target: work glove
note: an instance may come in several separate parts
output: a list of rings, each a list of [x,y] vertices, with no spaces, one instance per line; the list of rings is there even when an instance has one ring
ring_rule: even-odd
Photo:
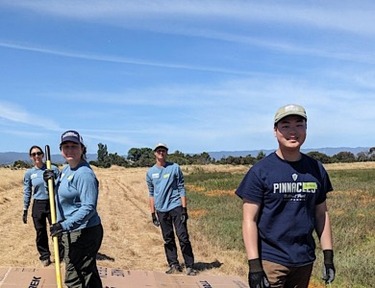
[[[52,224],[52,226],[50,228],[50,236],[53,237],[61,235],[63,231],[62,225],[59,223],[54,223],[56,224]]]
[[[49,179],[55,180],[53,179],[55,178],[54,171],[50,169],[46,169],[43,173],[43,179],[47,184]]]
[[[251,288],[269,288],[270,286],[268,279],[261,265],[260,258],[255,258],[257,259],[248,260],[249,268],[248,280],[249,286]]]
[[[323,275],[322,279],[324,280],[326,284],[329,284],[333,282],[335,278],[335,268],[333,262],[333,250],[323,250],[324,262]]]
[[[183,211],[182,209],[181,219],[182,223],[184,223],[188,220],[188,216],[187,209],[186,207],[182,207]]]
[[[156,216],[156,214],[154,211],[152,214],[152,221],[155,226],[158,227],[160,226],[160,223]]]
[[[27,224],[27,218],[28,210],[24,209],[26,210],[23,210],[23,215],[22,219],[24,224]]]

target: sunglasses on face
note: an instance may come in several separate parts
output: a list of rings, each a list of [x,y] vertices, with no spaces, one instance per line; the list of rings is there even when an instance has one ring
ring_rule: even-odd
[[[34,152],[30,154],[31,156],[35,157],[36,156],[40,156],[44,154],[41,152]]]
[[[159,149],[155,151],[158,153],[166,153],[166,150],[164,149]]]

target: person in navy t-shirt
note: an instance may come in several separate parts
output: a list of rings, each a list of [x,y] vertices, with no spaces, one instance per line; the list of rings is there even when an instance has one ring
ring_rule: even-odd
[[[305,109],[301,105],[290,104],[277,109],[274,120],[274,132],[279,144],[278,149],[254,165],[247,173],[235,192],[243,201],[243,237],[249,264],[249,270],[248,279],[250,288],[275,287],[296,288],[308,287],[315,258],[315,243],[313,237],[313,231],[317,232],[324,257],[324,273],[323,278],[327,284],[332,282],[335,277],[335,268],[333,262],[333,248],[331,228],[326,202],[327,193],[333,190],[328,174],[320,162],[299,151],[306,138],[307,118]]]

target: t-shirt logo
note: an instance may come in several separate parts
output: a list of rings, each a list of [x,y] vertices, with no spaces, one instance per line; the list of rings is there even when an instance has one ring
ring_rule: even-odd
[[[317,192],[318,186],[316,182],[311,182],[297,181],[298,177],[298,173],[292,173],[291,177],[293,181],[287,182],[279,182],[273,183],[273,193],[278,194],[282,194],[285,201],[305,201],[308,194],[312,193],[313,194]]]

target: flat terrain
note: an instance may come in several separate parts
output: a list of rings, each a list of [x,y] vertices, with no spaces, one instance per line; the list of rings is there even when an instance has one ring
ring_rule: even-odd
[[[100,182],[100,192],[98,209],[103,223],[105,234],[98,261],[100,266],[133,270],[165,271],[167,268],[160,230],[152,225],[148,205],[148,195],[145,180],[146,168],[135,168],[127,169],[119,167],[113,167],[109,169],[94,169]],[[22,223],[23,196],[22,181],[25,170],[15,170],[0,168],[0,207],[1,211],[0,242],[0,267],[41,267],[35,245],[35,234],[30,213],[27,225]],[[226,275],[241,276],[246,282],[247,270],[244,251],[236,252],[223,250],[208,243],[205,237],[196,226],[194,210],[190,210],[189,227],[198,270],[211,275]],[[336,164],[326,165],[326,169],[375,168],[375,163],[353,163],[351,164]],[[244,173],[249,169],[243,166],[222,166],[210,165],[203,168],[215,171],[234,171]],[[182,167],[186,174],[192,171],[193,167]]]
[[[145,180],[146,168],[139,168],[126,169],[119,167],[113,167],[109,169],[94,169],[100,182],[100,192],[98,208],[104,227],[104,237],[100,252],[98,264],[105,267],[138,270],[165,271],[167,267],[160,230],[152,225],[148,204],[148,195]],[[13,170],[0,168],[0,207],[1,211],[0,242],[0,267],[42,267],[35,245],[35,233],[30,213],[27,225],[22,223],[23,200],[22,181],[25,170]],[[203,273],[209,273],[213,275],[245,275],[247,267],[243,265],[245,257],[244,253],[224,251],[207,243],[204,236],[194,232],[200,229],[194,229],[194,211],[191,211],[189,222],[190,234],[198,269]]]

